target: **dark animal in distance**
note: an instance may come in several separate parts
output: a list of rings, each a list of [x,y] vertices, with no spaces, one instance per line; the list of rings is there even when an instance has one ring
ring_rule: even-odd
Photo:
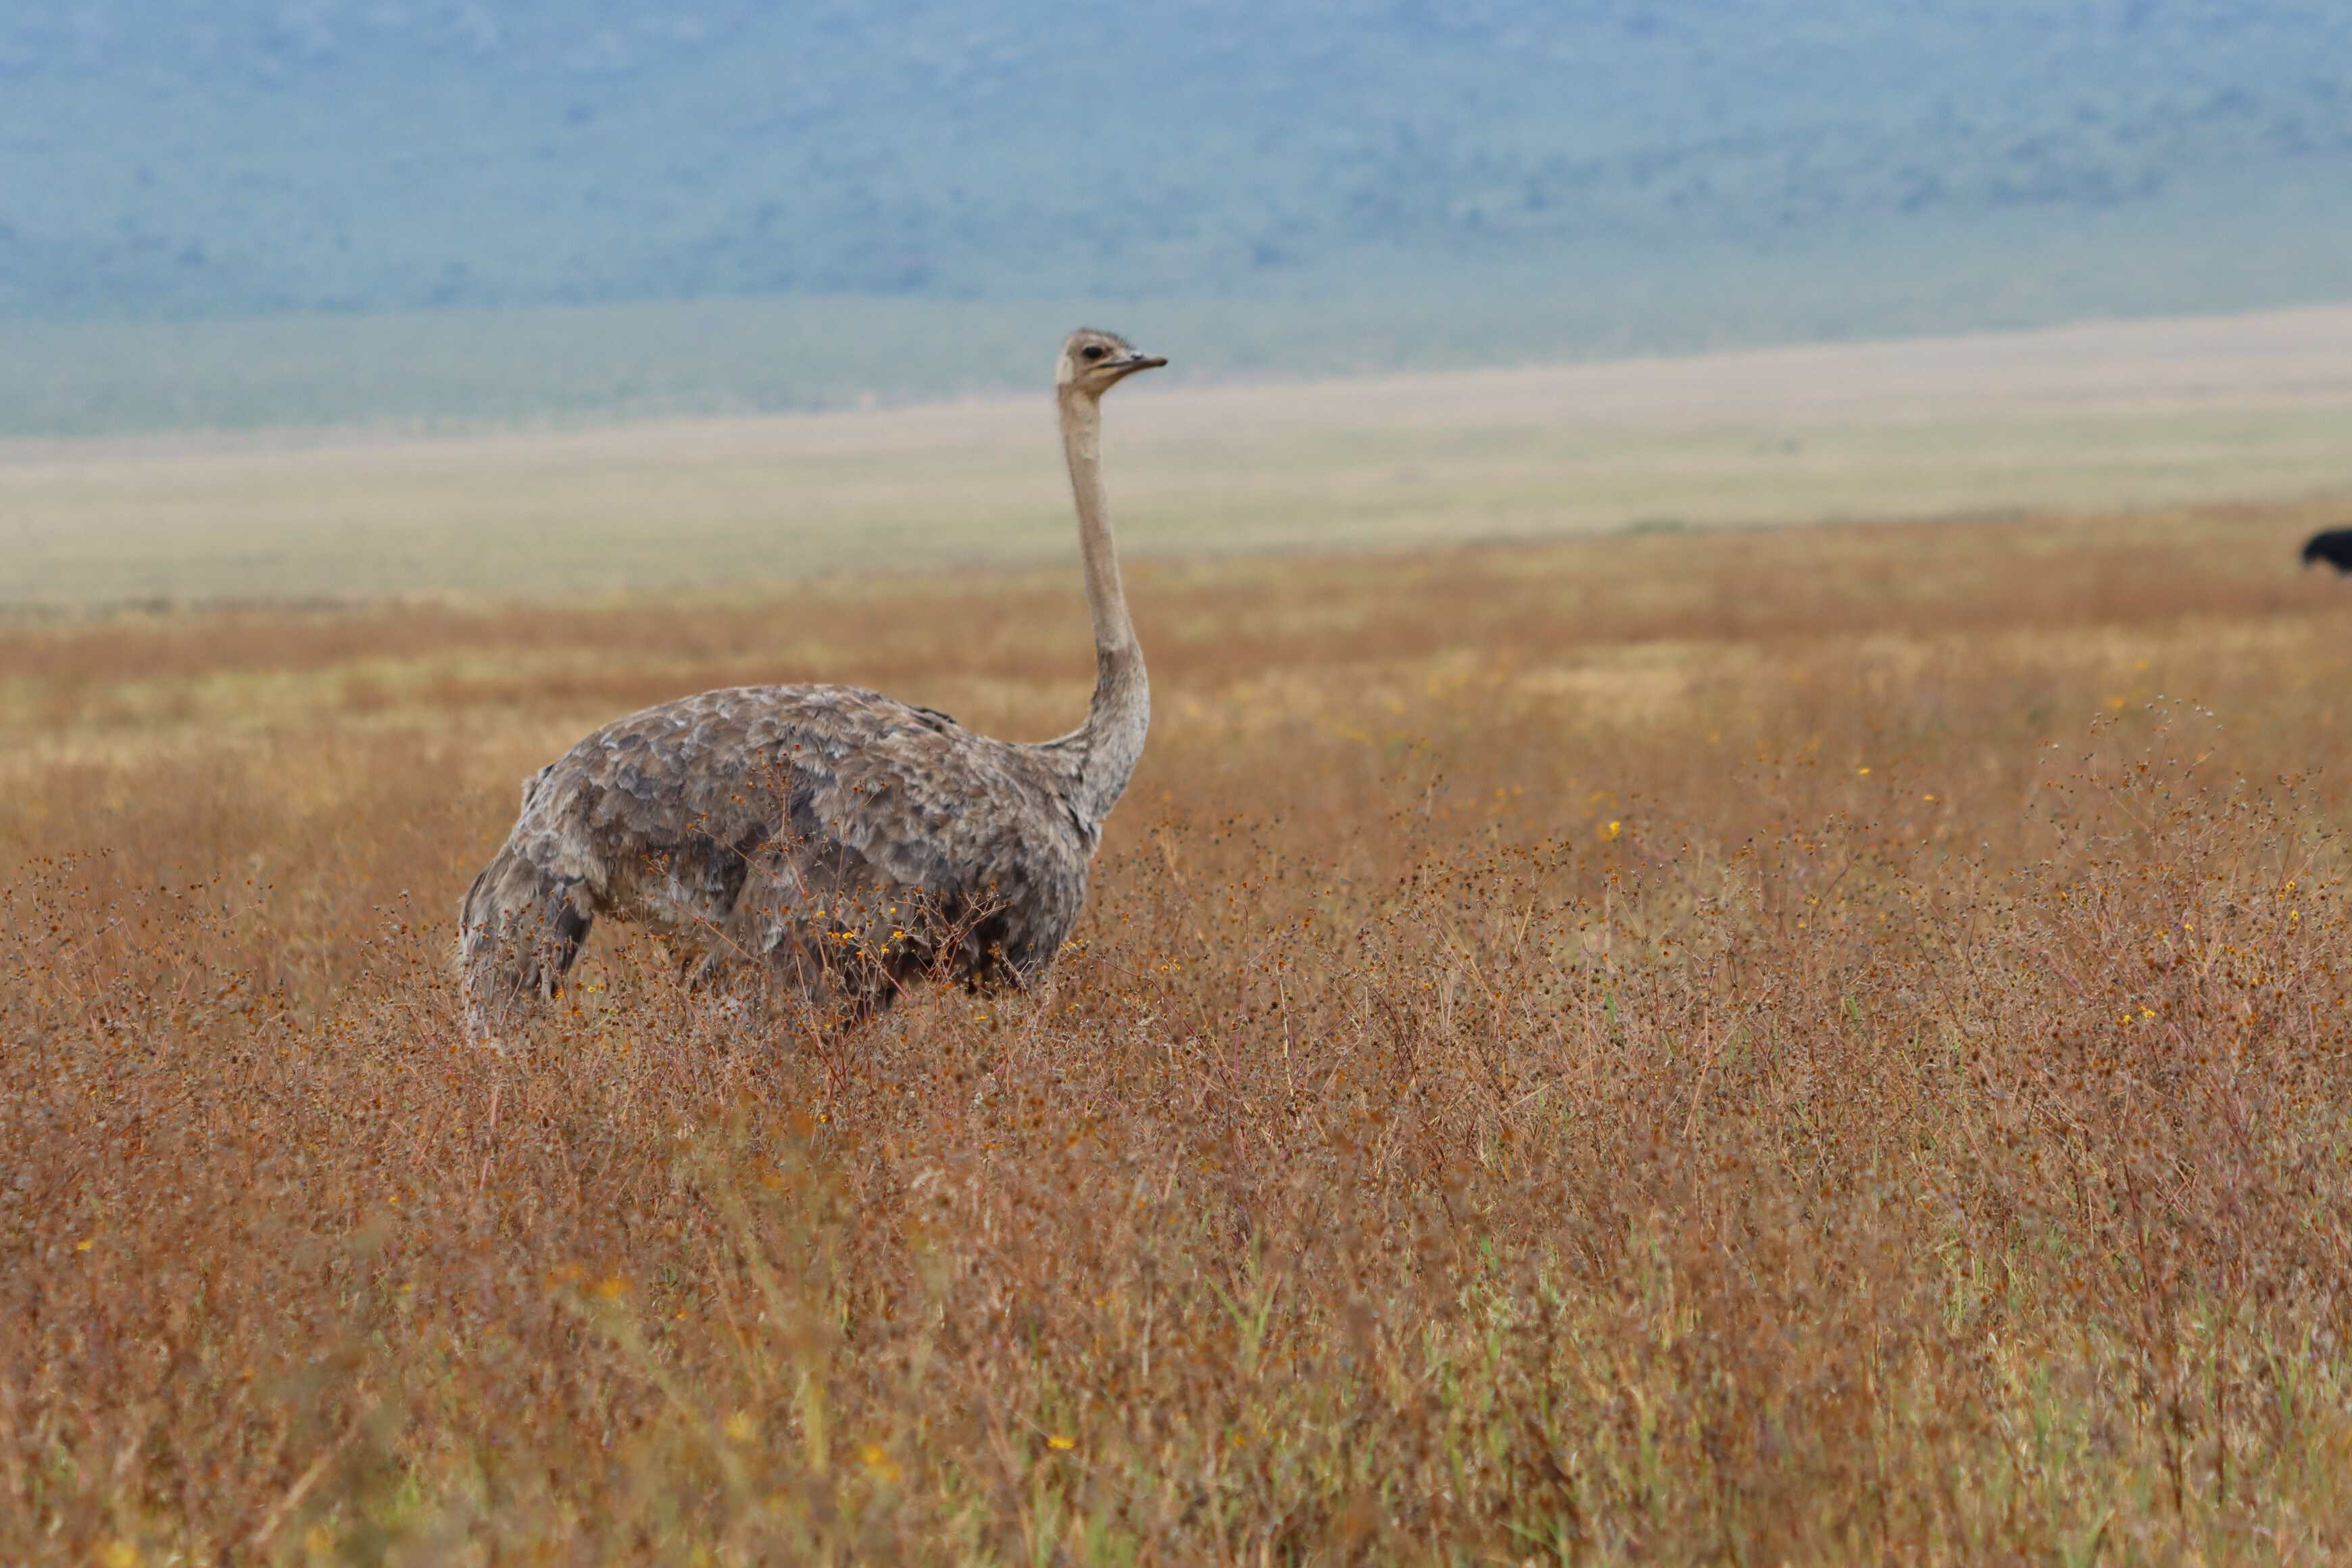
[[[2335,567],[2339,574],[2352,573],[2352,528],[2323,531],[2313,536],[2303,547],[2300,559],[2305,567],[2318,562],[2324,562]]]
[[[459,956],[469,1021],[478,1036],[555,996],[595,918],[639,921],[689,942],[701,976],[754,963],[840,1022],[885,1006],[906,982],[934,972],[976,986],[1029,984],[1050,965],[1081,911],[1101,826],[1139,762],[1149,722],[1149,684],[1123,593],[1099,469],[1100,396],[1129,375],[1164,364],[1112,334],[1083,329],[1066,340],[1057,367],[1057,399],[1096,644],[1097,683],[1086,722],[1057,739],[1025,744],[975,735],[942,713],[848,686],[761,686],[717,690],[649,708],[598,730],[525,783],[520,820],[463,900]]]

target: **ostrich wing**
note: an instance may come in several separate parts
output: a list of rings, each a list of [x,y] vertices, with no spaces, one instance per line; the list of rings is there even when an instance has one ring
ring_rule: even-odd
[[[772,947],[783,923],[876,895],[919,894],[934,914],[953,918],[984,908],[1000,911],[987,937],[1022,971],[1051,958],[1083,904],[1091,843],[1070,811],[1059,752],[977,737],[943,714],[860,689],[836,687],[754,687],[719,690],[647,709],[594,732],[530,782],[509,847],[565,889],[585,913],[606,912],[674,927],[738,924],[739,905],[757,905],[765,931],[740,931],[742,940]]]

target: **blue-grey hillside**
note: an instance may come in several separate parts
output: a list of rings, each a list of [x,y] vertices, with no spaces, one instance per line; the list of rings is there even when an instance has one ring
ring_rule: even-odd
[[[215,316],[785,294],[915,294],[950,299],[1299,297],[1503,275],[1633,279],[1675,253],[1769,256],[1809,247],[1899,271],[1915,254],[1989,279],[1937,307],[1949,326],[1998,301],[2003,248],[2104,222],[2163,277],[2146,304],[2220,309],[2326,291],[2352,193],[2352,6],[2336,0],[1164,0],[1150,5],[1054,0],[877,0],[782,5],[734,0],[16,0],[0,11],[0,315],[57,319]],[[2320,193],[2239,209],[2235,196],[2268,189]],[[2077,257],[2095,307],[2101,258]]]

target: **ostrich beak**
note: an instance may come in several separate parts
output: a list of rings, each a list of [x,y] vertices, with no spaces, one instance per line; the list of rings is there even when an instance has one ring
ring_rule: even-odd
[[[1163,367],[1170,362],[1164,357],[1136,354],[1121,362],[1119,367],[1122,376],[1144,370]]]

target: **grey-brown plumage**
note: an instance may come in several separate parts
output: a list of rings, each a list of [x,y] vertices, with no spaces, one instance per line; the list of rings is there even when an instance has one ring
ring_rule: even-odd
[[[807,999],[851,1016],[886,1004],[908,978],[939,972],[976,985],[1029,983],[1049,966],[1081,911],[1099,830],[1139,759],[1149,719],[1149,683],[1127,612],[1099,475],[1099,396],[1127,375],[1164,363],[1109,334],[1081,329],[1065,343],[1055,381],[1097,644],[1097,683],[1086,723],[1055,741],[1021,744],[973,734],[945,715],[855,687],[763,685],[713,691],[645,710],[599,730],[524,784],[521,813],[504,847],[471,885],[461,911],[460,959],[470,1018],[486,1034],[520,1010],[553,997],[596,918],[638,921],[694,941],[709,971],[756,961]]]

